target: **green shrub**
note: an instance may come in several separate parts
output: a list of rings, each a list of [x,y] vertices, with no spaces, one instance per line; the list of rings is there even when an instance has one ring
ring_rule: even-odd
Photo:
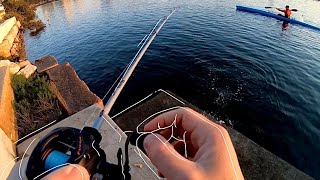
[[[26,99],[34,104],[36,100],[40,98],[44,98],[45,100],[49,100],[55,98],[55,96],[52,91],[50,85],[47,81],[45,76],[41,77],[37,76],[37,77],[33,79],[31,78],[25,78],[25,76],[20,74],[21,75],[14,75],[12,78],[12,84],[15,95],[16,101],[18,102],[21,100]]]
[[[60,120],[63,116],[56,97],[52,89],[50,84],[45,76],[37,76],[34,78],[27,78],[23,75],[13,75],[11,80],[11,84],[14,91],[14,98],[15,96],[14,106],[16,114],[18,127],[19,137],[22,137],[27,134],[55,120]]]

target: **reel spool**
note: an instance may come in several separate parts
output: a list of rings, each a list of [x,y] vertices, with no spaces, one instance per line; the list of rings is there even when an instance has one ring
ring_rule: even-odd
[[[84,167],[88,170],[89,174],[92,174],[98,167],[103,159],[105,162],[105,155],[103,151],[99,146],[100,141],[102,140],[100,133],[96,129],[89,127],[85,127],[81,132],[79,129],[67,127],[62,128],[58,128],[54,130],[41,140],[35,148],[31,155],[27,166],[26,175],[29,179],[40,178],[44,176],[54,170],[68,164],[78,164]],[[100,155],[99,157],[97,151],[98,151]],[[92,147],[95,146],[96,150]]]

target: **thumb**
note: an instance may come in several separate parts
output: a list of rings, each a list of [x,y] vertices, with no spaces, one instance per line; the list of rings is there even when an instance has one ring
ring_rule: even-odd
[[[191,171],[192,171],[193,162],[190,161],[185,158],[178,153],[170,143],[164,143],[167,141],[164,137],[159,134],[150,134],[145,138],[144,143],[144,148],[149,158],[153,164],[158,170],[161,174],[168,179],[178,179],[174,177],[178,177],[181,178],[185,176]]]

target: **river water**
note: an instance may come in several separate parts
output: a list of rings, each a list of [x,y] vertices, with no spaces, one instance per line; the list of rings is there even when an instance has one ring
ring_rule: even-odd
[[[159,88],[170,90],[185,99],[219,119],[232,123],[234,128],[264,147],[313,177],[320,178],[320,71],[320,32],[296,25],[290,25],[288,30],[282,32],[282,22],[267,17],[236,11],[235,6],[239,4],[257,7],[274,6],[283,7],[290,2],[291,7],[300,10],[293,16],[299,20],[303,14],[305,22],[320,26],[320,2],[309,0],[279,1],[228,0],[230,1],[212,0],[60,0],[38,7],[37,14],[47,25],[44,32],[34,37],[25,34],[27,55],[31,61],[48,54],[54,55],[60,63],[68,61],[93,92],[102,97],[113,82],[138,50],[137,45],[161,17],[167,15],[175,7],[180,7],[164,27],[148,50],[129,81],[116,104],[113,113],[117,112]]]

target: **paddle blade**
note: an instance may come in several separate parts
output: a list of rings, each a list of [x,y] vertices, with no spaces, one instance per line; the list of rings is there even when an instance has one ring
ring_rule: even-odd
[[[272,8],[274,7],[265,7],[267,9]]]
[[[291,11],[297,12],[299,10],[295,9],[291,9]]]

